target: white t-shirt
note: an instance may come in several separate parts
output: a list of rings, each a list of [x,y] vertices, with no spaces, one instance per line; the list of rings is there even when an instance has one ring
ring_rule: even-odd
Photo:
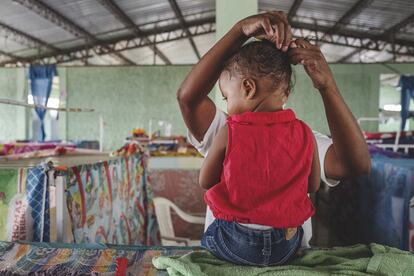
[[[216,113],[214,118],[209,128],[205,134],[203,141],[199,142],[189,131],[188,134],[188,141],[204,156],[206,156],[215,136],[218,132],[226,123],[227,119],[227,115],[222,111],[216,108]],[[329,147],[332,143],[331,139],[326,136],[314,131],[314,135],[317,143],[320,163],[321,163],[321,180],[329,186],[333,187],[339,184],[339,181],[327,179],[324,171],[324,161],[326,153]],[[311,220],[310,218],[302,225],[304,232],[302,243],[302,247],[309,247],[309,242],[312,236],[312,231]],[[209,226],[215,219],[211,211],[207,206],[205,225],[205,231]],[[243,224],[249,227],[256,229],[267,229],[270,227],[261,225],[251,224]]]

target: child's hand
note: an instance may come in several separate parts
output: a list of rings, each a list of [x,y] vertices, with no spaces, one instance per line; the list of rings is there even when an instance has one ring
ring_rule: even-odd
[[[291,42],[289,51],[288,53],[292,64],[302,64],[305,70],[311,79],[315,88],[321,91],[325,90],[327,88],[331,85],[335,83],[333,75],[327,62],[319,47],[310,43],[304,39],[298,39]]]
[[[285,13],[280,11],[274,11],[248,17],[242,20],[237,24],[239,24],[244,35],[248,37],[255,37],[259,39],[265,39],[275,43],[276,47],[286,52],[292,39],[292,31]]]

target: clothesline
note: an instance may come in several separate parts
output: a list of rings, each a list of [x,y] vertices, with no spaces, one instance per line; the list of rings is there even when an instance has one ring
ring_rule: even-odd
[[[29,104],[24,102],[8,99],[0,99],[0,104],[6,104],[11,105],[22,106],[32,108],[37,108],[49,110],[53,110],[65,112],[94,112],[95,110],[91,108],[63,108],[57,107],[59,108],[53,107],[49,107],[37,104]]]

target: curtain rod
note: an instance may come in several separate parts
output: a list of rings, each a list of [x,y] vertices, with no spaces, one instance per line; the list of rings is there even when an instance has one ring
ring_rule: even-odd
[[[37,108],[49,110],[53,110],[65,112],[93,112],[96,110],[89,108],[61,108],[49,107],[41,105],[35,104],[30,104],[23,102],[18,101],[9,99],[0,99],[0,104],[5,104],[19,106],[27,107],[32,108]]]

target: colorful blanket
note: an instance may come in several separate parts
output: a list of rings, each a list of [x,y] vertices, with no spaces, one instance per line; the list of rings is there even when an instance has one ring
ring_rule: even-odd
[[[151,262],[153,257],[164,256],[176,256],[200,250],[196,248],[186,247],[155,247],[133,246],[119,246],[102,244],[88,245],[64,244],[40,243],[18,243],[0,242],[0,275],[26,275],[30,274],[41,275],[57,275],[61,276],[70,275],[115,275],[117,268],[117,259],[124,258],[128,259],[127,271],[126,275],[148,276],[163,275],[167,273],[155,269]]]
[[[35,151],[46,150],[54,149],[58,147],[67,147],[74,148],[75,146],[76,145],[65,143],[60,143],[48,142],[42,143],[28,142],[26,143],[20,142],[16,143],[10,143],[0,144],[0,156],[5,155],[9,155],[26,153]]]
[[[68,210],[71,219],[74,238],[76,243],[102,243],[137,245],[160,245],[160,238],[158,224],[155,215],[152,192],[147,182],[146,156],[142,154],[136,154],[128,157],[124,157],[91,165],[84,165],[70,168],[68,172],[67,195]]]

